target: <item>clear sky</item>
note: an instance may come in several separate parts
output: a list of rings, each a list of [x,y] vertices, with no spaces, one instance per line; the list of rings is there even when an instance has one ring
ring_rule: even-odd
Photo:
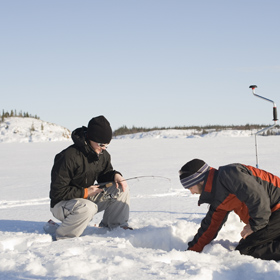
[[[37,114],[42,120],[52,122],[66,127],[72,130],[87,123],[90,118],[101,114],[106,116],[115,130],[122,126],[162,127],[190,125],[241,124],[253,123],[272,124],[272,104],[255,97],[249,87],[252,83],[258,85],[257,93],[273,100],[280,106],[280,97],[278,85],[280,73],[280,0],[274,0],[93,0],[50,0],[46,1],[32,0],[0,0],[0,28],[1,32],[0,57],[0,75],[1,109],[23,111],[33,115]]]

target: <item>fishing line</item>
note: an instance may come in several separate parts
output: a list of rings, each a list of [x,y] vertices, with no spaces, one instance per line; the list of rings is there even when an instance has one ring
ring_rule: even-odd
[[[148,175],[144,175],[142,176],[138,176],[122,179],[124,180],[118,181],[119,182],[113,181],[104,183],[100,183],[96,185],[100,187],[98,188],[104,189],[112,186],[114,182],[115,183],[120,183],[125,181],[136,180],[143,178],[151,178],[156,179],[156,178],[160,179],[164,179],[169,181],[171,184],[171,179],[167,177],[162,176]]]
[[[161,179],[168,180],[171,187],[171,179],[167,177],[162,176],[150,175],[142,175],[144,176],[139,176],[127,178],[121,181],[119,181],[119,183],[123,181],[137,180],[138,179],[146,178]],[[172,205],[171,200],[171,196],[169,199],[169,220],[172,221],[171,212]],[[171,243],[171,236],[169,239],[169,243]],[[169,247],[171,247],[170,244]]]
[[[103,183],[99,184],[99,188],[103,189],[103,190],[112,186],[113,186],[114,183],[120,183],[126,181],[136,180],[144,178],[162,179],[167,180],[168,180],[171,187],[171,179],[167,177],[162,176],[150,175],[141,175],[143,176],[138,176],[126,178],[120,181],[116,182],[111,182]],[[169,199],[169,220],[172,221],[171,212],[171,207],[173,210],[172,206],[171,197]],[[169,239],[169,243],[171,243],[171,236]],[[168,246],[171,247],[171,245]]]
[[[162,176],[148,175],[142,175],[144,176],[139,176],[127,178],[121,181],[118,182],[133,180],[144,178],[154,178],[152,179],[158,178],[165,179],[169,181],[170,183],[171,181],[171,179],[167,177]]]

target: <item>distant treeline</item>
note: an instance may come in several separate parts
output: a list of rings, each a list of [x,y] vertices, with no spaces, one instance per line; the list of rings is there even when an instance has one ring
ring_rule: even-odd
[[[173,129],[182,130],[191,129],[199,131],[202,134],[206,134],[210,132],[211,131],[232,130],[253,130],[255,129],[260,130],[263,128],[268,127],[268,125],[251,124],[247,124],[245,125],[217,125],[195,126],[186,126],[164,127],[155,127],[151,128],[137,127],[134,126],[130,128],[126,127],[128,126],[123,126],[114,131],[114,136],[122,135],[131,134],[142,132],[147,132],[157,130],[162,130]],[[279,124],[275,127],[279,129]]]
[[[164,127],[151,127],[153,128],[137,127],[133,126],[129,128],[125,125],[117,129],[113,132],[114,136],[139,133],[140,132],[147,132],[157,130],[166,130],[170,129],[183,130],[189,129],[196,130],[200,134],[206,134],[211,131],[232,130],[260,130],[263,128],[268,127],[268,125],[262,124],[248,124],[244,125],[216,125],[194,126],[186,126]],[[10,117],[14,117],[31,118],[40,119],[40,117],[36,115],[33,115],[27,112],[12,110],[10,112],[3,110],[2,111],[1,117],[0,121],[4,122],[4,119]],[[279,132],[273,132],[267,131],[262,135],[279,135]],[[276,125],[275,128],[279,129],[279,125]]]
[[[18,112],[15,110],[11,110],[10,112],[6,111],[3,108],[1,116],[1,121],[3,122],[5,118],[11,117],[15,117],[30,118],[40,119],[41,118],[36,115],[34,116],[28,113],[29,112],[24,112],[20,111]]]

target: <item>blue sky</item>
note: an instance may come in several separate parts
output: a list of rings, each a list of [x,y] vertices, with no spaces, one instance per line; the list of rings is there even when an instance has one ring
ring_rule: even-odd
[[[252,83],[258,85],[257,93],[265,96],[280,104],[280,96],[278,86],[280,71],[280,40],[279,33],[280,19],[279,15],[280,1],[276,0],[191,0],[113,0],[109,1],[85,0],[76,1],[68,0],[30,1],[0,0],[0,26],[1,34],[0,73],[1,109],[22,111],[38,115],[43,120],[55,123],[71,129],[87,124],[89,119],[98,115],[105,115],[111,123],[113,130],[122,126],[163,127],[188,125],[242,124],[253,123],[272,124],[272,104],[254,97],[249,87]]]

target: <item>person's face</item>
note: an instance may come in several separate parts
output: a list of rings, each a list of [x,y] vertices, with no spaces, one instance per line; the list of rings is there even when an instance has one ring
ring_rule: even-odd
[[[103,150],[106,150],[108,145],[110,144],[108,144],[98,143],[91,140],[89,140],[90,142],[90,144],[92,148],[97,154],[101,154]]]
[[[189,189],[192,194],[201,194],[202,192],[202,187],[204,182],[203,181],[199,183],[198,184],[191,187]]]

